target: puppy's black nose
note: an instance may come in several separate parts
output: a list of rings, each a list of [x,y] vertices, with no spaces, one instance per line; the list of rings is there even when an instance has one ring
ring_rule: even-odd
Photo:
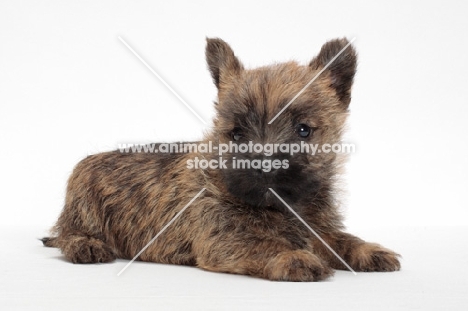
[[[257,165],[258,163],[262,164],[260,166],[262,167],[254,166],[256,167],[251,167],[251,171],[252,171],[254,175],[259,176],[259,175],[270,176],[274,175],[277,171],[277,168],[273,167],[272,163],[275,159],[275,158],[264,156],[258,155],[251,159],[251,161],[257,161]]]
[[[258,174],[271,174],[275,173],[276,169],[271,168],[270,170],[266,169],[265,170],[263,169],[254,169],[254,172]]]
[[[272,175],[276,173],[277,171],[278,170],[272,167],[262,167],[264,168],[252,169],[256,174],[261,175],[265,174],[266,175]]]

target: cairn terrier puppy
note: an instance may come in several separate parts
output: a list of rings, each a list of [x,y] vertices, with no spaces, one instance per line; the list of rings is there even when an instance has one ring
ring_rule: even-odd
[[[336,153],[276,153],[268,156],[253,152],[227,152],[223,155],[226,168],[195,168],[193,159],[219,160],[219,153],[194,150],[187,152],[123,152],[118,150],[89,156],[77,164],[68,181],[65,205],[50,237],[42,239],[44,245],[59,248],[65,257],[73,263],[106,263],[118,258],[131,259],[150,242],[201,189],[206,188],[192,203],[137,259],[143,261],[196,266],[211,271],[250,275],[271,280],[292,281],[320,281],[332,275],[334,269],[348,269],[269,189],[273,189],[354,271],[394,271],[400,268],[398,254],[375,243],[369,243],[343,231],[342,218],[338,210],[335,186],[341,159]],[[351,89],[356,69],[356,52],[350,45],[327,67],[328,63],[349,43],[345,38],[325,42],[318,55],[306,65],[290,62],[246,70],[228,44],[220,39],[207,39],[206,55],[209,71],[218,90],[214,127],[199,143],[238,146],[249,143],[262,144],[334,144],[340,142],[351,98]],[[278,165],[266,169],[237,167],[232,164],[238,161],[271,160]],[[324,71],[273,122],[269,123],[320,71]]]

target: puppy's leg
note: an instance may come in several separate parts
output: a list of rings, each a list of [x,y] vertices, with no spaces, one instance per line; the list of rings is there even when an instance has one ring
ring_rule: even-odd
[[[237,239],[230,235],[229,240],[224,237],[219,237],[219,242],[208,245],[201,245],[197,252],[197,265],[202,268],[211,271],[250,275],[262,278],[278,281],[320,281],[332,275],[333,271],[327,263],[309,251],[304,249],[296,249],[286,244],[281,239],[245,240],[241,235]],[[220,241],[226,241],[222,244]]]
[[[297,250],[291,251],[282,252],[273,258],[269,260],[263,271],[263,277],[273,280],[282,281],[319,281],[324,279],[333,274],[333,270],[322,260],[317,256],[306,250]]]
[[[366,242],[350,234],[339,231],[323,235],[322,237],[346,263],[356,271],[373,271],[380,272],[400,270],[400,263],[398,258],[400,255],[378,244]],[[343,270],[348,269],[319,241],[314,239],[313,244],[315,249],[321,258],[325,258],[332,268]]]
[[[44,241],[45,245],[50,244],[59,248],[65,257],[70,261],[74,263],[105,263],[113,261],[116,257],[112,249],[101,240],[78,232],[75,232],[70,234],[62,235],[56,238],[49,244],[50,240]]]

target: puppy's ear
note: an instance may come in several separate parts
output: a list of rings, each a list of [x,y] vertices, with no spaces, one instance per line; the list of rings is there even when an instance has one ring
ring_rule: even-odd
[[[320,70],[324,68],[342,49],[346,47],[336,59],[325,70],[330,72],[331,82],[331,86],[335,91],[343,105],[347,108],[350,102],[351,96],[351,89],[357,65],[357,58],[356,53],[352,45],[347,46],[349,42],[346,38],[341,39],[337,39],[329,41],[323,45],[319,54],[310,63],[310,67],[316,70]]]
[[[239,60],[238,60],[230,46],[224,41],[218,38],[207,38],[206,53],[206,57],[207,63],[213,79],[215,85],[219,89],[221,84],[226,82],[230,79],[238,75],[242,71],[243,67]]]

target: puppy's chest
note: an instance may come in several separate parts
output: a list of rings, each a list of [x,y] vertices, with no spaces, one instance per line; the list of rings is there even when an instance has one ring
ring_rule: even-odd
[[[241,234],[245,236],[261,238],[274,236],[283,237],[291,243],[305,245],[307,240],[310,238],[310,233],[307,229],[294,215],[287,211],[265,208],[258,208],[242,206],[225,205],[213,212],[218,215],[213,215],[211,225],[217,231],[226,233]]]

